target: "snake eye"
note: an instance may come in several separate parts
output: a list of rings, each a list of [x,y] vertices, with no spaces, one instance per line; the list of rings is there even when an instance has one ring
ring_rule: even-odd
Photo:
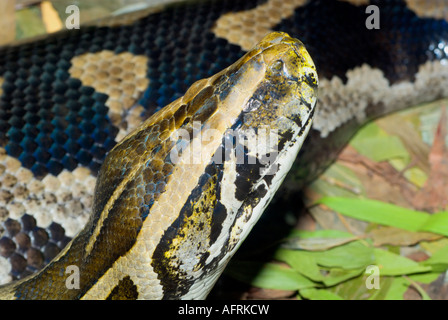
[[[273,62],[271,66],[271,70],[274,74],[278,74],[279,75],[283,73],[284,69],[284,64],[282,60],[277,60]]]

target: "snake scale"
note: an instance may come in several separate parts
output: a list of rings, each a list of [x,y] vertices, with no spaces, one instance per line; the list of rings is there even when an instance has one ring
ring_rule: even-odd
[[[29,43],[2,48],[0,54],[0,169],[1,175],[0,210],[1,227],[0,250],[0,280],[20,280],[0,288],[0,297],[24,299],[69,299],[204,298],[230,258],[269,202],[291,165],[293,174],[286,179],[298,189],[316,177],[335,157],[342,147],[361,125],[376,117],[420,103],[448,96],[448,19],[444,1],[307,0],[201,0],[182,3],[156,9],[144,16],[109,25],[80,27]],[[241,150],[245,163],[257,156],[253,141],[241,144],[224,129],[254,129],[255,139],[268,122],[279,132],[277,166],[272,175],[260,175],[261,163],[247,167],[225,152],[225,141],[229,141],[232,151]],[[191,139],[177,141],[176,148],[184,151],[186,141],[195,141],[195,121],[204,124],[201,130],[212,129],[216,137],[199,149],[208,162],[219,148],[223,148],[224,157],[212,165],[179,165],[166,158],[173,147],[168,138],[182,127]],[[67,288],[65,271],[70,265],[80,268],[80,288]],[[313,112],[317,82],[313,64],[301,43],[275,31],[302,40],[313,59],[319,76],[318,108]],[[367,28],[370,4],[378,10],[378,28]],[[309,128],[309,134],[295,161],[291,159],[298,151]]]

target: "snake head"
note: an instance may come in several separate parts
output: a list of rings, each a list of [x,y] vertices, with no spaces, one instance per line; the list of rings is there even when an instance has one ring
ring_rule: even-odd
[[[307,123],[312,117],[317,98],[318,79],[316,69],[312,59],[302,43],[283,32],[273,32],[265,37],[248,55],[253,59],[252,64],[259,64],[264,67],[264,77],[259,83],[256,89],[246,105],[244,120],[244,126],[255,129],[264,126],[278,130],[280,135],[284,135],[296,128],[305,128]]]
[[[198,81],[188,90],[181,103],[187,103],[192,114],[186,128],[195,122],[199,123],[196,129],[187,130],[187,139],[180,145],[188,147],[182,153],[176,169],[184,171],[182,184],[190,183],[191,187],[183,193],[184,199],[180,202],[177,217],[164,234],[154,252],[154,267],[164,288],[170,288],[165,291],[164,298],[205,296],[231,257],[247,235],[270,201],[293,163],[309,129],[316,102],[317,84],[317,73],[312,60],[302,43],[284,33],[275,32],[268,35],[248,53],[228,68],[210,78]],[[202,163],[191,164],[192,155],[201,154]],[[202,147],[195,150],[193,141],[200,138]],[[172,201],[174,194],[166,200]]]

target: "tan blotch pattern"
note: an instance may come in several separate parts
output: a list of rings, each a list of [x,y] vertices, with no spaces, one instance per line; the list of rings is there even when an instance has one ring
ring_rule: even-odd
[[[105,105],[109,107],[109,116],[113,124],[117,126],[120,130],[117,140],[118,141],[133,128],[135,128],[141,121],[138,111],[143,109],[140,107],[136,107],[136,103],[143,92],[149,85],[149,81],[146,76],[148,58],[144,56],[137,56],[127,52],[119,54],[107,50],[96,53],[88,53],[72,58],[72,66],[69,71],[72,77],[77,78],[86,86],[91,86],[98,92],[107,94],[109,97]]]
[[[233,13],[227,13],[218,19],[216,25],[212,30],[216,36],[227,40],[231,43],[239,46],[246,51],[251,49],[255,44],[267,34],[272,32],[271,28],[279,23],[283,19],[291,16],[296,8],[307,3],[307,0],[269,0],[268,2],[251,10]]]
[[[7,220],[11,219],[19,221],[25,213],[35,218],[37,227],[46,229],[53,222],[59,223],[64,228],[66,236],[73,237],[81,230],[87,221],[91,211],[94,187],[97,179],[92,176],[89,169],[80,167],[71,172],[65,170],[56,177],[48,175],[42,180],[35,179],[31,170],[22,167],[20,161],[7,155],[5,149],[0,147],[0,239],[6,234],[2,224]],[[6,283],[11,280],[9,273],[11,269],[11,265],[7,258],[0,257],[0,284]]]
[[[90,214],[93,198],[93,190],[97,179],[92,176],[89,169],[79,167],[72,172],[64,170],[56,177],[48,175],[42,180],[35,179],[31,170],[22,167],[20,161],[6,154],[5,149],[0,147],[0,225],[8,218],[18,220],[25,214],[32,215],[36,220],[37,227],[47,228],[53,221],[62,225],[67,236],[72,237],[78,233],[87,221]],[[0,229],[0,238],[4,231]]]
[[[411,10],[420,17],[440,19],[444,19],[448,22],[448,0],[406,0],[407,5],[409,8]]]

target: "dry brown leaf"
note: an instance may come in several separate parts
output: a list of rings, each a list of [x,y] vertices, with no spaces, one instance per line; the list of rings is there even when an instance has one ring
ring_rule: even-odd
[[[15,39],[16,35],[15,7],[15,1],[11,0],[7,0],[5,1],[0,1],[0,11],[1,15],[0,22],[0,46],[11,42]]]
[[[371,199],[374,199],[392,203],[405,207],[411,207],[411,203],[417,189],[413,184],[408,181],[405,177],[386,161],[376,162],[360,154],[352,147],[348,146],[343,151],[339,157],[340,163],[355,172],[365,188],[366,196]]]
[[[427,144],[423,142],[418,131],[412,124],[403,119],[398,115],[390,117],[385,117],[380,119],[376,122],[378,126],[391,135],[399,137],[412,159],[412,165],[418,167],[426,173],[429,173],[430,165],[427,156],[429,154],[430,148]],[[399,120],[400,125],[396,126]]]
[[[334,230],[347,231],[355,235],[363,235],[369,223],[364,221],[348,217],[344,217],[342,221],[340,215],[331,210],[323,208],[325,206],[314,206],[310,209],[310,213],[319,226],[320,226],[324,229],[330,229]]]
[[[355,236],[357,237],[343,238],[304,238],[306,239],[298,238],[290,238],[285,241],[281,246],[283,248],[295,250],[320,251],[324,251],[347,243],[357,240],[361,239],[363,237]]]
[[[430,257],[427,253],[420,251],[416,251],[418,252],[414,252],[408,255],[406,255],[406,258],[408,258],[412,260],[417,262],[421,262],[426,260]]]
[[[448,205],[448,151],[445,143],[445,139],[447,135],[447,124],[446,108],[442,108],[442,112],[431,150],[429,155],[430,171],[428,178],[424,186],[416,195],[412,202],[415,208],[429,212],[435,212],[446,209]]]
[[[436,280],[429,284],[421,284],[421,286],[428,294],[433,300],[448,300],[448,286],[446,285],[446,281],[445,277],[447,277],[443,274],[436,279]]]
[[[436,240],[442,238],[442,236],[431,233],[425,232],[412,232],[392,227],[381,227],[373,230],[368,234],[374,241],[374,246],[389,245],[404,246],[408,246],[413,245],[421,241],[429,241]]]

